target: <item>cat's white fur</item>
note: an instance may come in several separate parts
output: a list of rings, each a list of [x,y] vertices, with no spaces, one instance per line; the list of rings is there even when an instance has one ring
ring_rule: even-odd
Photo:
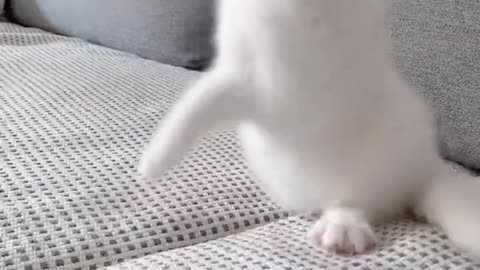
[[[376,242],[371,225],[389,219],[409,209],[445,230],[454,242],[474,255],[480,256],[480,183],[469,180],[452,180],[438,153],[432,115],[428,107],[403,80],[394,68],[388,55],[389,41],[384,28],[384,0],[226,0],[218,2],[217,57],[211,69],[192,87],[167,116],[143,156],[140,165],[140,172],[147,177],[159,176],[181,159],[199,138],[215,128],[237,126],[246,157],[263,186],[276,201],[287,208],[302,211],[324,210],[323,215],[308,234],[312,244],[335,252],[362,253]]]

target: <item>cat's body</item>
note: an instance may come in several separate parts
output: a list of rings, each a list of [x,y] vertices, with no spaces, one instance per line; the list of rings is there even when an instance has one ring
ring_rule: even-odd
[[[357,253],[365,251],[375,240],[370,224],[390,218],[410,208],[446,230],[456,243],[480,257],[480,241],[475,241],[461,234],[468,229],[480,228],[480,200],[472,196],[467,200],[458,192],[452,193],[447,171],[438,154],[432,116],[428,108],[400,77],[391,65],[388,55],[388,38],[384,30],[383,1],[379,0],[227,0],[219,2],[219,23],[217,37],[218,56],[213,66],[179,103],[165,120],[142,159],[140,170],[145,176],[158,176],[178,161],[199,137],[214,128],[229,125],[237,126],[247,160],[269,194],[284,207],[301,211],[324,211],[323,217],[315,224],[309,236],[313,244],[338,252]],[[480,194],[480,185],[469,180],[453,186],[462,191],[476,189]],[[445,209],[459,213],[454,221],[449,219]]]

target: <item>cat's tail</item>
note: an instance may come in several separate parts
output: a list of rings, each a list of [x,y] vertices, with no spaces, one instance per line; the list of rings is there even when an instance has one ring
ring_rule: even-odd
[[[419,199],[416,209],[417,214],[424,218],[429,222],[441,228],[458,248],[462,249],[477,259],[480,259],[480,178],[463,177],[444,177],[444,179],[430,182],[427,186]]]
[[[243,113],[249,110],[248,107],[245,89],[239,85],[240,81],[236,79],[234,75],[224,72],[211,71],[207,73],[184,95],[163,120],[159,128],[156,132],[150,144],[142,155],[139,167],[139,172],[146,177],[156,177],[160,176],[167,170],[181,160],[183,156],[187,153],[202,136],[216,128],[224,128],[233,125],[243,117]]]

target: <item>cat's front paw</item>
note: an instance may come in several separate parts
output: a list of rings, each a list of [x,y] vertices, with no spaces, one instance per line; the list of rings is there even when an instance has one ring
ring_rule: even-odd
[[[308,234],[308,241],[314,246],[336,254],[351,255],[362,254],[374,247],[376,240],[375,235],[371,226],[363,215],[358,210],[346,208],[330,209],[318,220]]]
[[[164,170],[158,163],[161,163],[159,162],[155,162],[156,160],[150,157],[146,154],[144,154],[141,159],[138,166],[138,173],[142,176],[146,178],[155,178],[161,176]]]

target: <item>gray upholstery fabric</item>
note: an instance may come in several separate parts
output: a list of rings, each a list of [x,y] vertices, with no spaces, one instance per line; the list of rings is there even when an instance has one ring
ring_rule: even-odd
[[[137,176],[136,167],[140,153],[163,114],[175,100],[185,85],[197,77],[197,73],[169,66],[84,42],[6,23],[0,23],[0,270],[72,269],[95,269],[147,254],[199,243],[245,230],[285,217],[283,211],[270,201],[252,181],[238,150],[235,138],[230,132],[214,134],[203,142],[184,162],[161,179],[147,182]]]
[[[169,269],[183,269],[187,270],[204,269],[283,269],[294,270],[298,269],[313,270],[325,269],[332,270],[454,270],[473,270],[480,269],[480,262],[467,257],[454,247],[441,231],[429,225],[423,224],[407,219],[402,219],[377,227],[376,232],[379,241],[377,248],[368,254],[348,258],[329,254],[313,248],[306,243],[305,236],[308,230],[312,226],[314,219],[307,217],[291,217],[245,232],[208,242],[183,248],[176,249],[143,257],[110,267],[108,270],[124,270],[137,269],[146,270]],[[473,175],[462,167],[452,164],[452,181]]]
[[[212,52],[211,33],[213,29],[213,0],[104,0],[100,1],[94,0],[16,0],[10,2],[10,12],[15,21],[26,25],[45,29],[50,31],[81,38],[89,41],[136,54],[143,57],[174,65],[197,69],[206,65],[210,59]]]
[[[7,23],[0,24],[0,270],[97,269],[126,262],[112,269],[334,269],[349,270],[398,269],[423,269],[468,270],[480,268],[455,250],[440,232],[429,227],[406,220],[379,228],[380,246],[371,254],[352,259],[330,256],[306,245],[304,235],[313,220],[300,217],[287,218],[286,214],[267,198],[252,180],[237,147],[235,135],[230,132],[212,134],[179,165],[159,180],[147,181],[138,177],[135,169],[140,152],[160,119],[176,99],[186,84],[197,78],[198,74],[83,42]]]
[[[453,248],[443,234],[430,226],[418,224],[409,220],[399,221],[377,228],[380,244],[377,250],[367,254],[350,258],[331,255],[315,249],[305,244],[305,235],[313,220],[297,217],[291,217],[247,232],[201,244],[156,254],[129,261],[123,264],[113,266],[106,270],[156,270],[160,269],[207,270],[227,269],[236,270],[264,269],[305,270],[472,270],[480,269],[480,264],[476,264]]]
[[[396,62],[405,75],[424,95],[434,106],[439,120],[442,151],[448,158],[478,169],[480,168],[480,142],[479,138],[480,130],[480,1],[474,0],[388,0],[391,4],[388,17],[393,36]]]

